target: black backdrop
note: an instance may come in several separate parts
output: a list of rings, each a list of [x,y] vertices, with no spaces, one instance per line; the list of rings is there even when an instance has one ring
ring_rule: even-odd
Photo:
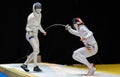
[[[1,26],[1,36],[0,59],[0,63],[16,63],[23,62],[26,60],[25,56],[31,52],[32,52],[32,49],[28,42],[26,41],[25,36],[25,30],[26,22],[28,14],[32,12],[32,7],[33,3],[37,1],[41,2],[43,6],[42,15],[42,25],[44,29],[53,24],[71,24],[72,19],[75,17],[81,17],[90,30],[92,30],[96,39],[98,43],[99,48],[98,52],[95,56],[88,58],[91,62],[94,62],[99,64],[104,63],[104,64],[111,63],[120,63],[120,57],[119,46],[118,40],[119,42],[118,35],[118,26],[117,22],[118,22],[116,18],[118,17],[117,14],[118,12],[117,5],[114,5],[116,7],[113,7],[113,2],[112,3],[108,2],[104,2],[104,0],[97,1],[81,0],[30,0],[24,0],[26,1],[21,0],[17,0],[13,2],[4,2],[2,7],[1,5],[1,21],[2,19]],[[40,54],[42,57],[42,61],[45,62],[56,63],[65,64],[69,64],[78,63],[72,59],[72,52],[76,49],[83,46],[83,45],[79,40],[79,38],[72,35],[65,31],[64,27],[56,26],[58,27],[53,27],[46,30],[48,35],[44,37],[42,33],[39,33],[40,45]]]

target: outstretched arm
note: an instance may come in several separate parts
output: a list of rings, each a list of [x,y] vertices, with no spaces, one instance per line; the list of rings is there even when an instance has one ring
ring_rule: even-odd
[[[68,32],[76,36],[80,37],[80,36],[79,32],[71,28],[71,26],[67,25],[66,24],[65,28]]]

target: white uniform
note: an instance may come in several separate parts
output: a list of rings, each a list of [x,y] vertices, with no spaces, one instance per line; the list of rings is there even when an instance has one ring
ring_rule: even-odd
[[[91,63],[89,63],[89,61],[85,58],[95,55],[98,51],[98,46],[96,41],[93,35],[93,32],[91,31],[83,24],[83,25],[78,26],[80,27],[76,26],[76,30],[71,28],[71,26],[67,25],[66,27],[69,33],[70,32],[72,34],[81,38],[86,38],[86,39],[81,41],[84,43],[85,47],[81,47],[73,52],[73,56],[72,54],[73,59],[74,59],[79,62],[85,64],[89,69],[88,73],[86,74],[89,75],[93,75],[94,72],[96,68],[93,67]],[[90,48],[90,50],[87,49]]]
[[[37,12],[35,8],[35,3],[33,6],[33,12],[29,15],[27,19],[26,32],[26,38],[28,42],[29,42],[33,49],[33,51],[28,57],[24,64],[27,65],[32,59],[34,62],[34,66],[37,66],[37,55],[38,55],[40,51],[39,46],[38,31],[39,30],[43,33],[45,33],[45,30],[42,28],[41,23],[41,19],[42,15],[41,17],[41,12]]]
[[[74,52],[77,53],[75,52],[79,53],[79,52],[83,54],[87,57],[89,57],[96,54],[98,50],[97,42],[96,41],[93,35],[93,32],[88,29],[85,25],[81,25],[78,29],[79,30],[75,30],[70,27],[68,30],[70,33],[81,38],[83,37],[87,39],[81,42],[85,43],[83,44],[86,46],[82,48],[84,48],[84,51],[79,51],[79,49],[76,51]],[[87,47],[91,47],[92,49],[93,50],[89,51],[85,48]]]

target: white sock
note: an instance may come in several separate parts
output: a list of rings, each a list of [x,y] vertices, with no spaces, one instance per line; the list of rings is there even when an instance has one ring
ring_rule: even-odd
[[[33,60],[34,53],[32,52],[27,58],[27,59],[24,64],[27,65],[28,65],[29,62]]]
[[[34,50],[34,60],[33,58],[34,62],[34,67],[37,66],[37,54]]]

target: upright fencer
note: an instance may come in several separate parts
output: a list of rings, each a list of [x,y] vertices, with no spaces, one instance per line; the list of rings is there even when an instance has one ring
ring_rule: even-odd
[[[92,64],[94,63],[90,63],[87,59],[87,58],[92,56],[96,54],[98,51],[98,45],[96,41],[94,35],[93,37],[93,32],[87,28],[87,27],[82,20],[78,17],[77,17],[73,19],[73,24],[74,30],[70,25],[66,25],[65,28],[68,32],[76,36],[80,37],[80,41],[82,41],[84,45],[84,47],[81,47],[73,52],[73,56],[72,54],[73,59],[87,66],[89,70],[88,71],[86,75],[87,76],[95,75],[94,74],[95,70],[96,72],[96,67]]]
[[[37,57],[40,52],[39,46],[38,31],[39,29],[45,36],[47,32],[42,28],[41,23],[42,13],[41,15],[42,8],[42,4],[39,2],[37,2],[33,4],[32,9],[32,13],[29,14],[27,19],[26,30],[26,38],[28,42],[29,42],[33,49],[33,52],[29,55],[27,59],[21,66],[21,67],[24,71],[29,72],[28,65],[29,62],[33,60],[34,64],[33,72],[34,71],[38,72],[42,71],[39,67],[37,61]]]

